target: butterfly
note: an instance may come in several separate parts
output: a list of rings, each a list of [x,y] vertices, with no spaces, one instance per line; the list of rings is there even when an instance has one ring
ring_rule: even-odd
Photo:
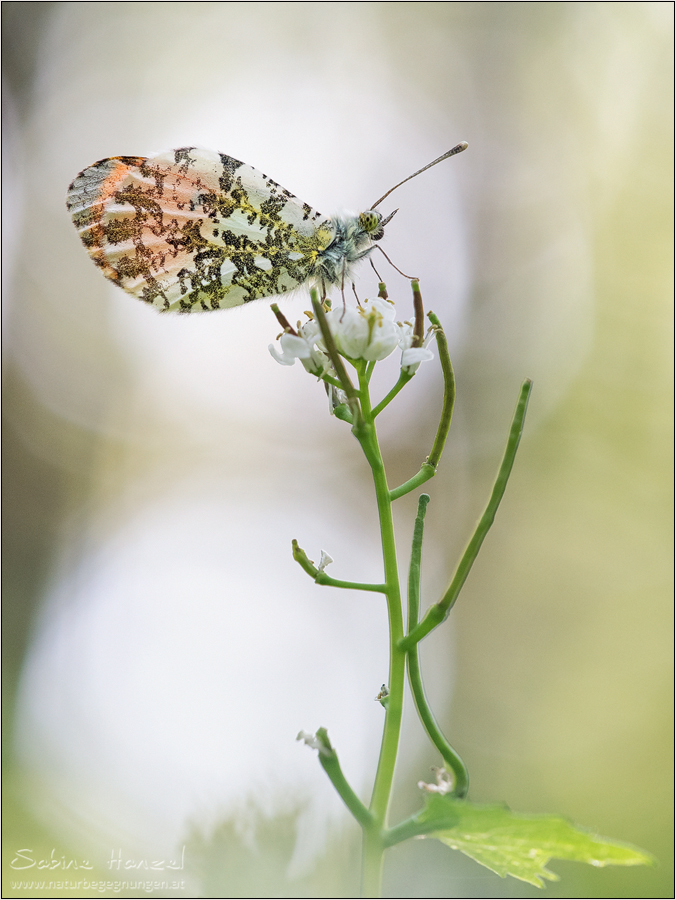
[[[393,187],[366,211],[355,215],[325,217],[258,170],[225,154],[192,147],[175,149],[150,158],[121,156],[100,160],[79,173],[68,188],[67,206],[86,250],[103,275],[132,295],[163,311],[194,312],[234,307],[259,298],[275,296],[303,286],[319,286],[325,295],[327,287],[349,283],[354,265],[370,255],[397,209],[385,218],[376,208],[393,190],[431,166],[467,148],[463,142]]]

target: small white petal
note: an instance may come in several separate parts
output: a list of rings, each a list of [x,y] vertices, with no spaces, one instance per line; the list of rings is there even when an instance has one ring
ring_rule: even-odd
[[[302,335],[297,335],[284,332],[279,339],[281,354],[274,349],[273,345],[269,345],[269,349],[274,359],[281,364],[289,366],[294,364],[295,359],[300,359],[304,362],[312,359],[314,351],[313,342]],[[319,367],[313,364],[312,369],[316,369]]]
[[[282,354],[279,353],[274,345],[270,344],[268,347],[269,351],[275,360],[279,363],[286,366],[292,366],[295,361],[295,357],[289,357],[282,353]]]
[[[331,370],[331,364],[327,355],[322,351],[317,348],[313,348],[310,357],[301,359],[302,364],[308,372],[320,378]]]
[[[309,320],[299,329],[301,335],[309,342],[314,344],[321,335],[321,330],[317,320]]]
[[[417,348],[409,348],[403,351],[402,356],[402,366],[406,367],[414,364],[418,364],[425,361],[429,361],[434,358],[434,354],[429,350],[423,347]]]
[[[292,355],[297,358],[304,359],[309,358],[312,353],[312,345],[303,337],[287,333],[283,333],[280,339],[280,344],[285,355]]]
[[[402,350],[410,348],[413,342],[414,332],[413,326],[408,322],[404,322],[398,326],[399,328],[399,334],[398,343]]]
[[[323,550],[321,550],[320,563],[319,561],[318,570],[320,572],[324,572],[325,568],[330,564],[334,562],[333,558],[327,553]]]
[[[434,354],[429,350],[423,347],[405,349],[402,353],[401,368],[412,374],[417,370],[421,362],[429,361],[434,358]]]
[[[302,730],[298,734],[296,738],[297,741],[301,741],[313,749],[318,750],[322,750],[322,745],[317,738],[316,735],[311,734]]]
[[[439,768],[433,766],[432,770],[435,776],[436,784],[429,784],[422,781],[418,782],[418,788],[428,793],[437,793],[443,795],[452,791],[454,786],[454,776],[443,767]]]
[[[393,322],[397,314],[393,302],[379,298],[365,301],[364,307],[367,311],[372,308],[374,310],[380,313],[386,319]]]
[[[430,327],[427,332],[423,341],[423,345],[422,346],[426,348],[430,343],[435,335],[436,331],[433,327]]]

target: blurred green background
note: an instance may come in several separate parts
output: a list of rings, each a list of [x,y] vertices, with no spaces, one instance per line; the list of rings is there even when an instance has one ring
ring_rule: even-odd
[[[322,396],[299,372],[273,369],[264,349],[277,332],[267,309],[225,312],[198,323],[162,320],[104,282],[83,253],[63,205],[66,188],[76,173],[98,158],[196,144],[230,153],[262,169],[322,212],[366,203],[461,139],[470,149],[401,189],[386,248],[401,268],[420,274],[426,301],[445,322],[453,344],[459,405],[441,473],[430,487],[423,603],[435,601],[489,493],[522,377],[535,379],[529,420],[505,501],[454,613],[453,627],[430,638],[425,676],[449,734],[468,764],[475,802],[505,801],[516,811],[560,813],[597,832],[644,847],[660,860],[654,869],[605,870],[554,862],[562,880],[545,888],[556,897],[663,897],[672,895],[672,488],[673,4],[665,3],[2,3],[4,102],[3,293],[5,821],[4,896],[59,896],[15,889],[11,860],[19,847],[81,859],[123,840],[113,828],[146,812],[112,813],[98,781],[125,784],[130,810],[159,809],[144,774],[172,754],[173,733],[149,714],[131,739],[107,713],[106,698],[128,702],[119,672],[133,672],[133,692],[155,703],[155,683],[171,682],[174,656],[152,656],[153,628],[88,630],[87,570],[143,511],[171,496],[171,517],[209,532],[171,493],[182,478],[192,499],[195,485],[270,525],[258,549],[263,560],[273,539],[284,545],[316,526],[302,504],[311,498],[331,526],[362,543],[365,568],[377,539],[370,531],[369,482],[348,437],[326,418]],[[290,877],[297,782],[270,779],[256,843],[237,823],[238,794],[210,780],[211,762],[191,762],[190,748],[177,750],[201,803],[184,802],[185,888],[156,896],[353,896],[358,856],[355,831],[337,812],[328,845]],[[531,897],[538,890],[497,877],[431,841],[391,850],[386,877],[388,897]],[[434,432],[439,373],[420,371],[403,402],[404,428],[393,412],[384,423],[383,441],[394,483],[416,470]],[[373,675],[337,616],[303,637],[330,661],[339,635],[344,660],[327,668],[326,696],[336,694],[349,672],[371,705]],[[418,802],[415,784],[435,762],[409,716],[396,814],[409,814]],[[284,657],[272,644],[255,668],[264,686],[249,697],[239,724],[285,715],[284,702],[266,705]],[[235,693],[254,677],[248,669],[210,678],[210,646],[197,621],[193,646],[209,683],[204,709],[220,718],[219,695]],[[237,730],[215,748],[234,783],[246,784],[246,764],[227,755],[249,732]],[[110,660],[98,694],[78,654]],[[144,579],[164,564],[157,548],[140,544]],[[186,550],[186,581],[199,588],[205,564]],[[286,697],[301,695],[320,670],[290,678]],[[325,723],[319,702],[316,721],[289,717],[288,734]],[[400,511],[401,547],[410,535],[413,500]],[[183,626],[172,618],[162,634],[170,644]],[[387,276],[398,304],[407,304],[406,290]],[[278,789],[291,795],[285,808],[268,799]],[[377,749],[364,740],[365,772]],[[189,687],[181,701],[189,708],[200,688]],[[222,792],[224,807],[199,817]],[[289,300],[292,320],[308,303]],[[172,726],[191,730],[179,714]]]

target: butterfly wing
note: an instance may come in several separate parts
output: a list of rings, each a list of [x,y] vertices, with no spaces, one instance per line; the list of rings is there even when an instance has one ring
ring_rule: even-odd
[[[86,250],[105,276],[130,293],[164,311],[198,311],[230,307],[291,290],[315,277],[318,258],[335,237],[331,220],[321,215],[261,172],[229,156],[195,148],[181,148],[151,158],[117,157],[98,161],[77,176],[68,190],[67,204]]]

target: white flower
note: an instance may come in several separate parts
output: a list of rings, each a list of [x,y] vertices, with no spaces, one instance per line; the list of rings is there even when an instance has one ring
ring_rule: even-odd
[[[380,298],[365,301],[358,307],[337,306],[326,313],[326,319],[339,353],[352,360],[378,361],[389,356],[398,345],[402,350],[401,368],[411,375],[416,371],[421,362],[431,360],[434,355],[427,347],[434,333],[430,328],[420,348],[412,346],[415,338],[414,329],[410,323],[399,324],[395,321],[396,313],[393,304]],[[284,332],[280,338],[280,353],[273,344],[269,346],[270,353],[276,361],[283,365],[291,366],[299,358],[307,371],[319,377],[329,374],[337,378],[325,349],[318,322],[311,318],[302,327],[298,326],[298,333]],[[347,400],[338,388],[331,399],[332,407]]]
[[[365,300],[363,305],[357,308],[343,308],[339,306],[327,313],[327,320],[338,350],[342,354],[351,359],[363,359],[369,361],[381,360],[390,355],[399,342],[399,329],[394,320],[396,314],[393,305],[381,299]]]
[[[311,358],[312,352],[312,346],[307,340],[300,336],[284,332],[279,339],[281,350],[280,354],[272,343],[268,349],[275,360],[283,365],[290,366],[294,364],[296,359],[306,359]]]
[[[294,364],[296,359],[300,359],[307,371],[318,376],[325,374],[330,368],[330,362],[328,356],[316,344],[320,334],[319,325],[312,320],[305,323],[300,329],[298,335],[284,332],[279,339],[282,353],[278,352],[273,344],[269,344],[269,350],[274,359],[282,365],[290,366]]]
[[[410,323],[406,322],[400,326],[399,345],[402,349],[401,368],[409,374],[414,374],[421,362],[428,361],[434,358],[432,351],[427,348],[432,338],[434,333],[433,329],[429,329],[424,339],[421,347],[413,347],[412,345],[415,335],[413,326]]]

